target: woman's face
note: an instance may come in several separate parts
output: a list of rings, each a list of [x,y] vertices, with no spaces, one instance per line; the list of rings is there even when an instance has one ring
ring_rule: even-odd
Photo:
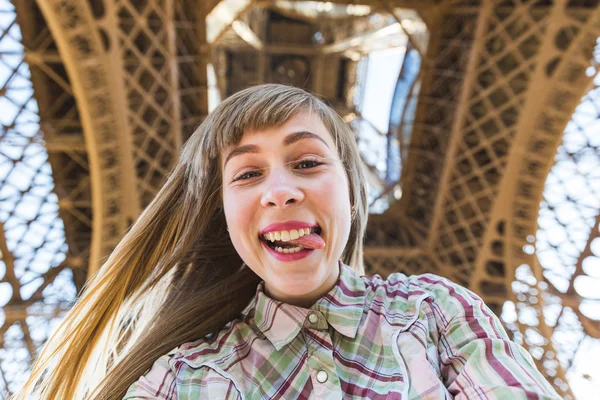
[[[222,155],[223,197],[225,215],[231,239],[236,250],[246,264],[265,281],[266,292],[275,299],[308,308],[335,285],[339,275],[338,261],[346,245],[350,230],[350,207],[348,179],[331,136],[317,115],[300,112],[283,125],[263,130],[246,132],[238,145],[225,149]],[[316,237],[312,233],[306,236],[315,239],[310,247],[317,247],[290,254],[280,253],[268,246],[266,241],[260,239],[263,232],[289,231],[293,228],[320,226],[321,231]],[[272,225],[290,223],[286,226]]]

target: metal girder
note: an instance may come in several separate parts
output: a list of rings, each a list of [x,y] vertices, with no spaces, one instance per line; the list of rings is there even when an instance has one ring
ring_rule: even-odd
[[[569,7],[568,2],[502,2],[483,0],[480,4],[467,1],[337,1],[331,4],[369,5],[374,13],[392,12],[400,26],[402,19],[393,12],[398,7],[417,9],[430,28],[431,38],[427,47],[419,48],[424,61],[419,79],[421,93],[413,135],[402,168],[402,198],[383,215],[371,215],[364,251],[368,273],[439,273],[478,292],[499,316],[505,303],[535,315],[538,323],[508,322],[509,332],[533,354],[539,367],[566,399],[573,394],[554,379],[566,380],[563,367],[556,370],[553,344],[536,345],[526,337],[530,331],[551,340],[564,322],[547,322],[541,310],[547,298],[561,299],[563,310],[572,308],[587,335],[598,337],[598,322],[587,318],[578,307],[584,299],[574,288],[576,278],[584,275],[582,264],[591,254],[591,242],[598,234],[592,233],[563,294],[544,274],[543,260],[523,251],[536,231],[543,189],[566,123],[580,98],[590,87],[591,78],[582,72],[589,64],[590,40],[599,37],[599,10],[586,6]],[[45,138],[31,143],[45,146],[60,189],[69,188],[57,201],[71,252],[64,263],[42,275],[46,283],[65,269],[84,270],[89,257],[97,263],[120,238],[122,232],[155,195],[186,138],[208,113],[206,68],[211,56],[216,64],[215,48],[256,54],[256,69],[248,71],[257,82],[270,78],[271,58],[309,58],[313,88],[326,90],[330,82],[328,56],[351,49],[370,38],[349,29],[328,45],[269,43],[264,25],[260,30],[245,17],[258,6],[281,11],[277,1],[195,3],[180,1],[155,2],[103,1],[103,13],[98,13],[98,4],[56,0],[39,3],[51,28],[49,37],[58,40],[58,52],[45,45],[27,50],[24,60],[36,69],[31,80],[51,79],[55,95],[37,83],[36,95],[51,116],[40,123]],[[32,316],[52,318],[57,313],[28,310],[18,298],[4,308],[9,325]],[[0,239],[3,261],[14,271],[15,260],[2,235]],[[383,186],[376,167],[369,168],[369,180]],[[35,345],[25,327],[23,346],[32,350]],[[228,46],[235,34],[246,43],[242,47]],[[305,18],[303,23],[334,23],[326,15],[324,20]],[[91,251],[83,236],[82,231],[94,233]],[[5,137],[0,142],[13,144],[24,138]],[[344,82],[344,91],[355,90],[355,82]],[[43,284],[30,301],[42,299]],[[52,117],[63,109],[68,110],[63,119]],[[54,65],[65,62],[67,75]],[[400,182],[381,189],[392,192]],[[284,18],[294,18],[294,14],[281,12]],[[93,186],[93,197],[84,195]],[[216,84],[225,93],[223,81]],[[75,95],[76,105],[68,109]]]
[[[132,172],[131,145],[125,133],[127,124],[125,115],[118,106],[124,99],[117,94],[122,94],[122,84],[115,79],[115,75],[110,69],[109,58],[105,52],[92,12],[87,3],[72,2],[44,1],[39,4],[67,68],[83,125],[89,163],[92,186],[93,222],[92,241],[90,249],[90,269],[89,273],[93,274],[100,266],[100,260],[113,249],[127,225],[127,220],[135,217],[139,212],[139,205],[134,189]],[[121,204],[117,209],[111,205],[115,203]]]

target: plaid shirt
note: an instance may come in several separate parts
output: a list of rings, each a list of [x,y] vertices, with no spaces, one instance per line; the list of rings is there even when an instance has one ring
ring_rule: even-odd
[[[498,319],[476,294],[446,279],[432,274],[408,277],[396,272],[384,281],[378,274],[371,277],[360,276],[340,261],[340,278],[335,286],[309,309],[294,306],[271,299],[264,293],[264,281],[259,284],[254,298],[242,313],[243,318],[234,320],[213,336],[181,345],[158,359],[145,375],[130,387],[124,399],[343,399],[510,399],[561,399],[537,370],[528,352],[510,340]]]

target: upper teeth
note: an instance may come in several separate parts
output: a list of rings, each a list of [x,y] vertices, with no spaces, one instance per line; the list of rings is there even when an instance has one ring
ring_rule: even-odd
[[[298,238],[309,234],[315,230],[315,228],[305,228],[301,229],[297,229],[282,231],[271,232],[263,234],[263,238],[272,242],[277,241],[281,241],[286,242],[286,241],[298,239]]]

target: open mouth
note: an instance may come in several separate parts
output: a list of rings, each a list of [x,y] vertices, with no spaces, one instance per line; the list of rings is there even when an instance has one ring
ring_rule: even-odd
[[[283,249],[291,249],[297,247],[302,247],[302,245],[300,244],[289,243],[298,240],[285,241],[277,240],[273,241],[265,239],[264,235],[260,235],[258,240],[265,242],[267,246],[274,250],[278,247],[280,247]],[[310,228],[310,233],[307,235],[306,233],[302,236],[305,237],[312,234],[315,234],[320,236],[322,231],[320,227],[316,227],[314,228]]]

